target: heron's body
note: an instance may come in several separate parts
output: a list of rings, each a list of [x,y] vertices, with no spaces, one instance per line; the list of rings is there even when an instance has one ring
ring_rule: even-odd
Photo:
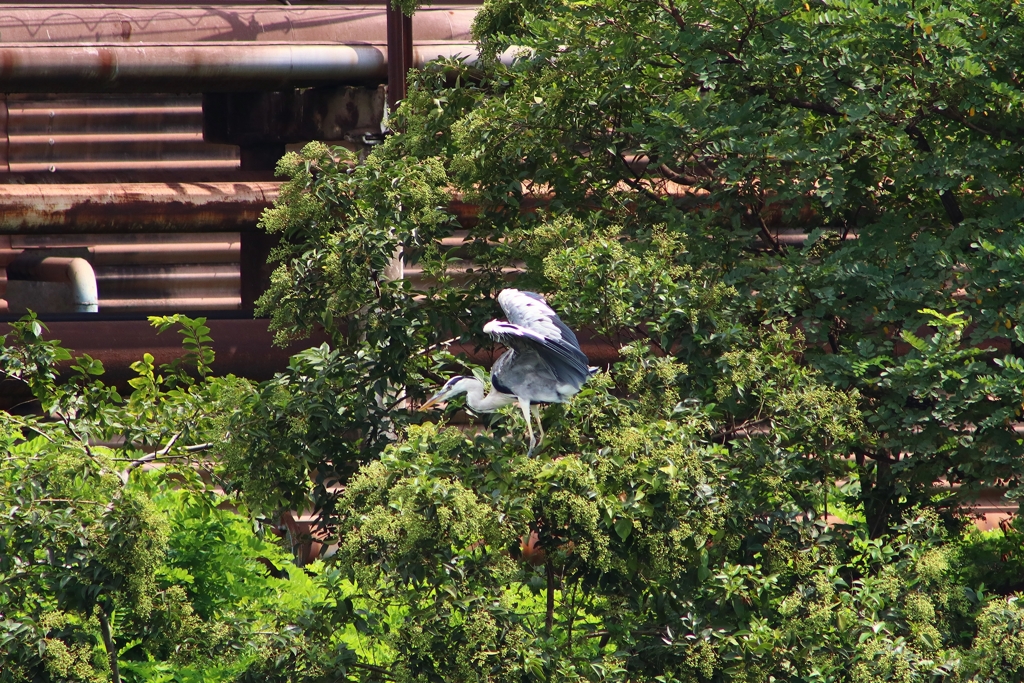
[[[570,382],[562,381],[547,362],[534,349],[512,349],[506,351],[492,366],[491,375],[492,385],[500,392],[529,400],[530,403],[561,403],[567,401],[578,392],[580,387]]]
[[[492,412],[512,403],[519,403],[527,423],[531,453],[536,445],[531,418],[536,416],[543,441],[544,434],[536,404],[566,402],[577,393],[591,373],[584,355],[574,334],[538,294],[507,288],[499,294],[498,300],[509,321],[493,320],[484,326],[483,330],[509,349],[492,365],[490,378],[493,390],[485,396],[482,382],[474,378],[460,376],[451,378],[440,391],[425,404],[423,408],[461,393],[466,393],[468,407],[476,412]]]

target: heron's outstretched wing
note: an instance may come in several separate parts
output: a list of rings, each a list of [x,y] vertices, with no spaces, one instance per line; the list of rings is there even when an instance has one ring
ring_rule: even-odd
[[[551,369],[560,382],[574,386],[577,391],[589,376],[589,370],[586,357],[580,350],[561,339],[551,339],[533,330],[504,321],[492,320],[482,329],[494,339],[509,348],[519,352],[524,356],[534,351]]]
[[[555,312],[540,295],[533,292],[526,292],[510,288],[500,292],[497,299],[509,322],[515,325],[532,330],[548,340],[560,340],[578,351],[586,363],[577,339],[573,331],[561,321]]]

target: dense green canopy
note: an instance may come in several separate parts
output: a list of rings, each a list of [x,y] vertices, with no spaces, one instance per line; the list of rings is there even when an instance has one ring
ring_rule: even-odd
[[[1024,452],[1018,428],[1024,393],[1021,269],[1024,265],[1024,92],[1021,88],[1024,10],[1016,3],[860,0],[812,2],[628,0],[498,1],[487,4],[476,21],[483,62],[435,64],[415,76],[407,99],[388,121],[395,133],[364,158],[314,142],[278,165],[288,182],[261,225],[283,236],[273,283],[261,304],[283,340],[323,326],[332,342],[294,356],[287,371],[260,385],[209,376],[202,322],[167,318],[191,331],[190,361],[159,372],[144,360],[127,401],[84,379],[59,387],[31,321],[4,349],[8,372],[31,380],[53,422],[4,417],[2,436],[31,463],[73,462],[98,505],[76,537],[109,548],[122,527],[138,530],[116,555],[97,550],[65,559],[32,592],[0,592],[0,652],[21,658],[9,680],[71,679],[71,664],[116,647],[129,671],[167,672],[167,645],[147,626],[101,624],[129,604],[134,625],[172,609],[198,614],[193,627],[222,633],[221,647],[185,649],[179,661],[219,663],[206,677],[252,681],[599,681],[1004,682],[1024,680],[1024,608],[1018,602],[1022,534],[1013,527],[984,537],[972,533],[966,505],[980,489],[999,485],[1017,496]],[[218,479],[260,521],[288,509],[317,511],[321,538],[337,548],[278,609],[263,595],[242,598],[161,568],[172,541],[150,501],[155,485],[122,484],[102,458],[159,450],[168,458],[212,457]],[[509,284],[540,292],[582,336],[619,352],[571,402],[545,411],[548,437],[531,459],[516,410],[457,429],[410,409],[449,375],[483,371],[453,348],[493,347],[480,329],[499,313],[494,294]],[[66,497],[48,491],[61,479],[19,462],[0,471],[0,498],[11,519],[25,514],[24,487],[33,488],[33,543],[61,544]],[[42,549],[21,540],[0,570],[4,587],[27,565],[55,566]],[[11,524],[0,531],[0,552],[21,538]],[[88,453],[90,435],[115,445]],[[250,568],[260,549],[231,560]],[[409,277],[393,278],[399,256]],[[60,592],[81,584],[95,594]]]

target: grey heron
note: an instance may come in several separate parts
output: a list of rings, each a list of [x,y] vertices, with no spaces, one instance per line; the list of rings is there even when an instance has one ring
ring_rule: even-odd
[[[531,418],[537,418],[541,442],[544,436],[538,403],[564,403],[577,393],[591,373],[587,358],[581,349],[576,337],[539,294],[505,288],[496,298],[508,320],[492,320],[483,327],[484,332],[508,348],[492,366],[490,377],[492,389],[485,397],[483,383],[475,377],[456,376],[449,379],[441,389],[422,406],[421,411],[464,392],[468,407],[478,413],[493,412],[504,406],[518,402],[526,422],[530,444],[529,455],[537,445]]]

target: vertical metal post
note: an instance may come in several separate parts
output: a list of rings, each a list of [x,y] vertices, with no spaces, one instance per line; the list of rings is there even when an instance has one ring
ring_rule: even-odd
[[[404,58],[403,77],[403,98],[406,91],[407,93],[407,76],[409,69],[414,65],[413,50],[413,37],[412,16],[407,16],[403,14],[401,18],[403,27],[403,54]]]
[[[280,234],[269,234],[253,226],[240,232],[240,293],[242,310],[253,311],[256,301],[269,287],[274,266],[268,263],[270,251],[279,244],[281,238]],[[240,146],[240,170],[273,172],[277,161],[285,154],[285,147],[283,143],[274,142],[269,144]]]
[[[242,310],[251,311],[255,308],[256,300],[269,288],[271,275],[275,267],[267,262],[272,249],[280,243],[281,235],[265,233],[253,225],[252,228],[240,231],[240,293]]]
[[[413,62],[413,51],[412,18],[408,16],[389,2],[386,9],[387,25],[388,92],[388,106],[389,112],[394,112],[401,100],[405,98],[407,90],[406,79],[407,73]]]
[[[393,113],[401,100],[405,98],[407,91],[407,73],[413,63],[413,50],[412,19],[389,2],[387,6],[387,30],[388,88],[387,97],[389,113]],[[392,280],[404,278],[403,248],[399,245],[385,272],[385,277]]]

